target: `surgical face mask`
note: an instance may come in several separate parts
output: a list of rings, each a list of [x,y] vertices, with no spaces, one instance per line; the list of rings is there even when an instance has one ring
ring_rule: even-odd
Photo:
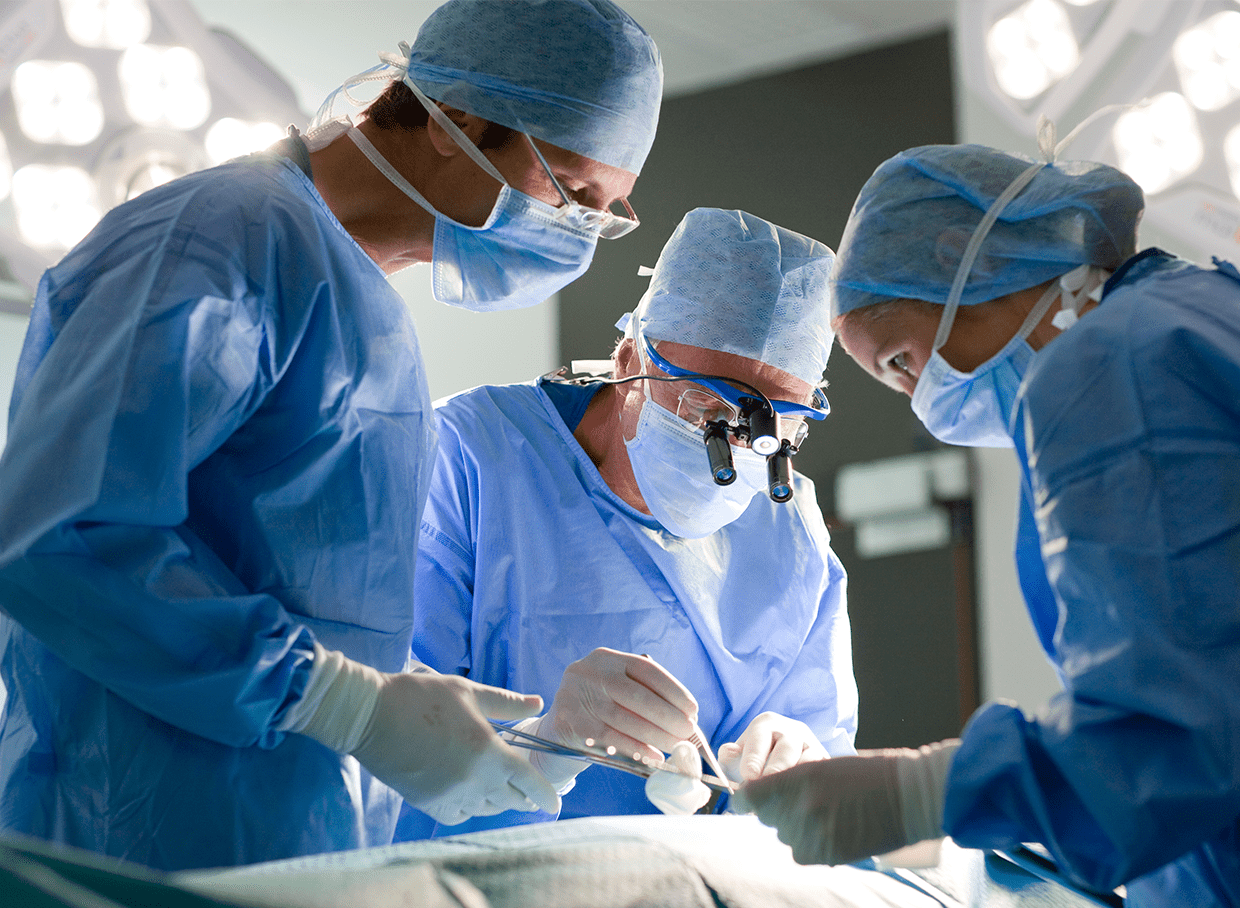
[[[716,485],[709,470],[704,434],[647,397],[642,406],[635,437],[626,442],[628,456],[640,491],[652,515],[671,533],[681,538],[701,538],[712,534],[738,518],[748,507],[754,496],[767,487],[767,459],[746,448],[732,448],[737,477],[730,485]]]
[[[912,398],[912,410],[936,439],[949,444],[983,447],[1013,447],[1011,420],[1016,398],[1028,366],[1035,353],[1026,339],[1060,293],[1060,284],[1056,282],[1050,286],[1030,312],[1015,335],[1003,349],[971,372],[958,371],[944,360],[939,350],[935,349],[920,374]]]
[[[432,255],[432,293],[438,302],[476,311],[493,311],[528,307],[542,302],[579,277],[590,265],[598,239],[597,234],[571,227],[558,217],[556,208],[512,188],[494,166],[444,113],[413,85],[407,82],[433,118],[450,134],[464,152],[502,185],[488,219],[479,227],[466,226],[437,211],[378,151],[359,129],[348,129],[348,136],[370,160],[401,191],[434,216],[436,222]]]

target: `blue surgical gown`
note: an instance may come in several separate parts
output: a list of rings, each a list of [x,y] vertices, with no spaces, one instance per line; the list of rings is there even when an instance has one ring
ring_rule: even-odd
[[[806,722],[831,754],[854,753],[858,699],[852,668],[845,572],[832,549],[811,480],[796,474],[794,500],[781,505],[760,494],[740,518],[706,539],[679,539],[614,494],[571,432],[597,388],[543,382],[481,387],[438,403],[439,454],[421,530],[415,591],[416,617],[414,656],[441,671],[465,674],[481,682],[540,695],[550,705],[568,665],[601,646],[650,656],[684,683],[700,703],[700,724],[715,748],[739,737],[758,714],[770,710]],[[655,813],[639,777],[590,766],[564,798],[561,817]],[[441,830],[445,834],[532,819],[509,811],[497,821],[484,818]],[[433,827],[402,820],[401,837],[430,835]]]
[[[400,797],[362,772],[355,760],[276,727],[306,686],[314,640],[387,672],[406,666],[412,633],[413,566],[419,515],[433,462],[434,425],[423,367],[408,310],[377,267],[332,215],[306,175],[286,158],[267,153],[185,177],[118,207],[41,280],[11,405],[7,446],[0,463],[0,657],[6,698],[0,729],[0,830],[29,834],[163,869],[229,865],[389,842]]]
[[[1021,841],[1041,841],[1082,882],[1104,891],[1128,880],[1129,905],[1240,905],[1240,275],[1228,264],[1206,270],[1153,250],[1130,261],[1110,279],[1100,305],[1035,355],[1026,377],[1016,441],[1024,463],[1024,511],[1017,543],[1021,583],[1033,622],[1065,686],[1035,718],[998,703],[984,708],[969,722],[949,777],[945,829],[963,845],[1004,848]]]

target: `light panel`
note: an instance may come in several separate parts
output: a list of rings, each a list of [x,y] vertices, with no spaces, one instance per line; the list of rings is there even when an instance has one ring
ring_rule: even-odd
[[[1120,167],[1136,181],[1147,195],[1160,192],[1197,170],[1203,158],[1203,142],[1192,107],[1183,96],[1175,92],[1164,92],[1154,97],[1148,104],[1120,115],[1115,124],[1112,134]]]
[[[85,47],[98,48],[121,49],[146,41],[150,35],[152,22],[149,8],[144,0],[61,0],[61,8],[66,32],[71,40]]]
[[[74,61],[28,60],[17,67],[12,77],[12,91],[18,122],[22,132],[32,141],[50,144],[57,143],[75,146],[85,145],[95,140],[103,129],[104,116],[95,75],[84,64]]]
[[[1240,11],[1228,10],[1217,14],[1180,34],[1173,46],[1174,60],[1185,95],[1199,109],[1207,111],[1218,110],[1240,97]]]
[[[19,234],[26,243],[38,249],[69,248],[84,236],[101,217],[94,181],[86,171],[80,167],[31,164],[18,169],[13,176],[12,195]]]
[[[987,34],[986,47],[995,78],[1002,89],[1014,98],[1024,100],[1035,97],[1074,68],[1079,60],[1079,49],[1065,10],[1056,0],[1029,0],[1010,14],[996,21]]]
[[[137,45],[127,49],[121,57],[118,70],[126,109],[135,122],[145,126],[166,127],[185,130],[193,129],[205,123],[210,111],[210,96],[201,59],[187,47],[173,46]]]

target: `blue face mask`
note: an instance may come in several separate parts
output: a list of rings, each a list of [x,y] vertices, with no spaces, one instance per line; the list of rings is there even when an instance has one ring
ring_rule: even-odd
[[[748,507],[755,495],[766,488],[767,467],[765,458],[746,448],[733,448],[733,464],[737,471],[737,478],[730,485],[719,485],[712,479],[703,433],[648,398],[642,404],[635,438],[626,441],[627,452],[639,489],[650,512],[670,533],[683,538],[701,538],[712,534],[738,518]]]
[[[440,213],[382,157],[365,135],[354,127],[347,134],[375,166],[398,188],[436,218],[432,259],[432,291],[436,301],[475,311],[494,311],[527,307],[543,302],[588,270],[598,239],[597,234],[573,228],[557,218],[557,209],[512,188],[489,160],[440,109],[412,84],[406,82],[428,111],[474,161],[502,185],[489,217],[480,227],[466,226]]]
[[[936,439],[948,444],[983,447],[1012,447],[1012,419],[1016,397],[1028,366],[1035,353],[1026,339],[1060,293],[1060,285],[1055,281],[1033,308],[1016,334],[1001,351],[971,372],[961,372],[946,362],[938,349],[934,350],[918,378],[911,403],[913,411]]]

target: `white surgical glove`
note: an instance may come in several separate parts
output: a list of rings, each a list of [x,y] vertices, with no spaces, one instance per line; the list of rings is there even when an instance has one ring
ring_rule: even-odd
[[[618,754],[657,761],[678,742],[692,737],[698,709],[695,699],[679,681],[650,658],[599,647],[585,657],[567,666],[550,710],[540,721],[538,735],[569,746],[614,747]],[[530,760],[551,782],[562,783],[583,770],[589,763],[537,752]]]
[[[397,791],[406,801],[446,825],[454,825],[474,816],[491,815],[509,809],[558,811],[561,804],[554,788],[495,734],[486,717],[510,721],[530,716],[542,708],[541,698],[482,685],[460,676],[431,673],[383,673],[316,644],[313,671],[306,691],[281,724],[281,730],[305,734],[339,753],[350,753],[374,776]]]
[[[739,813],[754,812],[762,822],[777,829],[780,840],[791,846],[798,863],[840,864],[884,854],[913,843],[941,837],[946,781],[952,759],[961,742],[954,739],[915,749],[876,750],[804,764],[745,784],[731,797],[731,808]]]
[[[692,815],[710,799],[710,790],[701,780],[702,775],[701,760],[697,747],[687,741],[676,742],[671,750],[669,761],[676,766],[677,771],[657,770],[646,779],[645,790],[646,796],[662,813],[670,815]]]
[[[805,723],[768,711],[756,717],[736,742],[723,744],[718,753],[719,761],[732,782],[747,782],[807,762],[825,759],[829,756],[813,732]]]

